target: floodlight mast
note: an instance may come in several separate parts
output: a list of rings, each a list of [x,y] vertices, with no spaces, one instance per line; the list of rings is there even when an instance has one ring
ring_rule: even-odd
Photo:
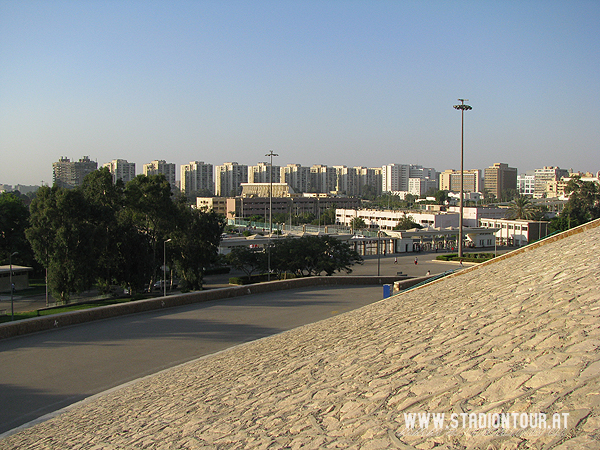
[[[270,156],[269,175],[270,186],[269,193],[269,228],[268,247],[267,251],[268,255],[268,281],[270,281],[271,267],[271,260],[270,262],[271,251],[270,247],[271,245],[272,223],[272,186],[273,182],[272,181],[273,177],[272,168],[273,157],[276,157],[280,155],[274,153],[272,149],[271,151],[264,156]]]
[[[462,103],[459,105],[454,105],[454,108],[461,111],[461,158],[460,181],[460,185],[459,228],[458,251],[458,257],[463,258],[463,211],[464,189],[464,111],[473,109],[472,107],[464,103],[470,100],[466,99],[457,99]]]

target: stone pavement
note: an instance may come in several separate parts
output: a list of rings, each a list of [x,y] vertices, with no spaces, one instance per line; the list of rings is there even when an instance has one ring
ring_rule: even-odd
[[[600,229],[598,221],[583,232],[527,249],[495,262],[470,268],[447,278],[345,314],[233,348],[160,373],[75,406],[60,415],[0,440],[0,448],[65,449],[150,448],[154,449],[249,448],[313,448],[522,449],[527,448],[600,449]],[[436,425],[425,422],[427,413],[436,414]]]

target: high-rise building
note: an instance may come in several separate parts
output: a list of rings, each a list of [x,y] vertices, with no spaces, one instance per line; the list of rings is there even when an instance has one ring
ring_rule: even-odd
[[[164,160],[156,160],[143,165],[143,174],[147,176],[154,175],[163,174],[168,182],[170,183],[172,189],[176,189],[176,165],[173,163],[168,163]]]
[[[273,165],[272,168],[269,163],[265,162],[259,162],[257,165],[248,167],[248,183],[280,183],[280,173],[281,169],[280,166]]]
[[[390,164],[382,166],[382,192],[404,191],[408,191],[409,181],[410,166],[406,164]]]
[[[181,165],[180,170],[180,175],[181,191],[187,195],[200,192],[214,194],[213,164],[207,164],[201,161],[193,161],[188,164]]]
[[[321,193],[328,193],[336,190],[336,186],[337,182],[336,177],[336,168],[318,164],[311,166],[310,171],[311,176],[309,188],[310,192]]]
[[[297,193],[309,192],[310,178],[311,172],[309,167],[304,167],[298,164],[289,164],[286,166],[280,168],[280,182],[285,182]]]
[[[130,163],[123,159],[115,159],[108,163],[103,164],[103,167],[107,167],[111,173],[113,177],[113,183],[120,179],[125,183],[130,181],[135,178],[136,174],[135,163]]]
[[[376,196],[381,194],[382,190],[382,168],[378,167],[377,168],[355,167],[358,173],[359,178],[360,194],[370,191]],[[364,188],[369,187],[366,189]]]
[[[350,196],[356,196],[360,194],[360,178],[358,170],[355,166],[350,168],[346,166],[334,166],[336,173],[336,186],[335,191]]]
[[[58,162],[53,163],[53,184],[60,187],[71,189],[82,185],[84,177],[95,170],[97,170],[98,165],[96,161],[91,161],[88,156],[84,156],[83,158],[76,162],[64,157],[61,157]]]
[[[455,170],[449,169],[439,174],[439,189],[442,190],[454,192],[460,192],[460,170]],[[463,192],[481,192],[481,170],[477,169],[465,170],[463,174]]]
[[[217,196],[224,196],[224,197],[241,195],[241,183],[248,183],[248,166],[239,164],[236,162],[227,162],[221,165],[215,167],[215,190]]]
[[[517,169],[510,167],[506,164],[502,163],[494,163],[493,165],[485,169],[484,174],[484,189],[495,196],[499,201],[502,197],[502,193],[509,189],[517,190]]]
[[[533,196],[535,198],[542,198],[546,196],[547,188],[547,183],[555,183],[559,181],[563,177],[569,177],[569,172],[565,169],[561,169],[558,167],[548,166],[539,169],[535,169],[534,175],[535,175],[534,193]]]

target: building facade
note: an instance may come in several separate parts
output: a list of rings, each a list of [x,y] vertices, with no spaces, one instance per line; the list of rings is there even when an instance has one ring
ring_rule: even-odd
[[[310,183],[310,167],[304,167],[298,164],[289,164],[286,166],[280,168],[280,182],[288,184],[296,193],[308,192]]]
[[[405,216],[409,216],[416,223],[424,227],[434,227],[439,228],[458,227],[459,223],[459,214],[452,212],[429,212],[409,211],[387,210],[373,210],[361,209],[361,210],[342,208],[336,208],[336,223],[349,227],[354,218],[361,218],[369,228],[377,228],[383,230],[393,230]]]
[[[499,230],[496,233],[496,241],[498,245],[523,246],[543,238],[548,235],[548,228],[549,222],[543,221],[536,221],[501,219],[480,219],[481,227],[486,228],[495,228]]]
[[[164,160],[156,160],[143,165],[143,174],[147,176],[154,175],[163,174],[168,182],[170,183],[172,189],[176,188],[176,165],[173,163],[168,163]]]
[[[241,183],[248,183],[248,166],[234,162],[227,162],[221,165],[215,167],[215,192],[217,196],[227,197],[240,195],[241,191]]]
[[[439,189],[441,190],[453,192],[460,192],[460,171],[449,169],[439,174]],[[481,170],[477,169],[463,171],[463,192],[482,192],[481,185]]]
[[[556,186],[556,182],[560,181],[562,177],[568,177],[569,174],[567,170],[552,166],[546,166],[539,169],[535,169],[535,180],[533,198],[543,198],[548,196],[548,183],[554,183]],[[549,195],[552,197],[556,195]]]
[[[187,195],[191,195],[196,192],[208,192],[213,195],[214,191],[213,166],[214,165],[205,163],[201,161],[193,161],[188,164],[185,164],[180,167],[180,175],[181,191]]]
[[[112,175],[114,184],[117,180],[121,180],[126,183],[134,179],[136,175],[135,163],[130,163],[126,160],[122,159],[115,159],[108,163],[103,164],[103,167],[107,167]]]
[[[502,163],[494,163],[493,165],[485,169],[484,174],[484,189],[496,197],[496,199],[500,200],[504,191],[511,189],[517,191],[517,169],[510,167],[506,164]]]
[[[85,156],[78,161],[69,161],[71,160],[62,156],[58,162],[53,163],[53,184],[59,187],[70,189],[81,186],[86,175],[98,169],[98,165],[96,161],[91,161],[88,156]]]
[[[264,162],[259,162],[257,165],[248,167],[248,183],[269,183],[271,182],[276,183],[280,183],[280,174],[281,170],[280,166],[272,166],[268,163]]]
[[[382,192],[408,191],[409,175],[410,170],[409,165],[403,164],[390,164],[382,166]]]
[[[533,196],[535,191],[535,175],[532,173],[527,173],[525,174],[519,174],[517,177],[517,189],[520,195]]]

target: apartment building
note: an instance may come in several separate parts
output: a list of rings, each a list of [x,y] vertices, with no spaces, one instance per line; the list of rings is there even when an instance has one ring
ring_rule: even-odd
[[[154,175],[163,174],[168,182],[170,183],[171,189],[175,189],[177,187],[176,180],[176,165],[173,163],[168,163],[164,160],[156,160],[149,163],[143,165],[143,174],[147,176]]]
[[[234,162],[227,162],[221,165],[215,167],[215,192],[217,196],[222,196],[226,197],[240,195],[241,191],[241,183],[248,183],[248,166]]]
[[[70,161],[70,158],[61,157],[58,162],[53,163],[53,184],[56,186],[71,189],[82,185],[85,176],[94,171],[99,167],[96,161],[91,161],[87,155],[77,161]]]
[[[568,177],[569,175],[568,170],[552,166],[545,166],[535,170],[534,174],[535,176],[533,198],[541,198],[548,197],[548,183],[554,183],[555,187],[557,182],[561,180],[562,177]],[[550,192],[550,197],[555,197],[554,193]]]
[[[360,194],[363,194],[365,191],[365,187],[368,185],[375,195],[380,195],[382,191],[382,168],[355,167],[359,178]]]
[[[260,162],[256,165],[248,167],[248,183],[268,183],[272,182],[275,183],[280,183],[281,170],[281,166],[272,166],[268,163],[264,162]]]
[[[517,169],[510,167],[506,164],[502,163],[494,163],[493,165],[485,169],[484,174],[484,189],[496,197],[496,199],[501,199],[503,192],[509,189],[517,190]]]
[[[181,191],[187,195],[190,195],[196,192],[205,192],[214,193],[213,165],[205,163],[202,161],[193,161],[188,164],[185,164],[180,167],[180,175]]]
[[[318,164],[310,167],[310,181],[309,192],[320,193],[329,193],[336,190],[337,181],[336,168]]]
[[[524,174],[519,174],[517,177],[517,189],[520,195],[533,196],[535,191],[535,175],[533,171],[529,171]]]
[[[382,166],[382,192],[408,191],[409,176],[410,168],[408,164],[390,164]]]
[[[310,176],[311,174],[310,167],[304,167],[298,164],[289,164],[286,166],[280,168],[280,181],[289,185],[296,193],[308,192],[310,183]]]
[[[449,169],[439,174],[439,189],[452,192],[460,192],[460,170]],[[481,179],[481,170],[477,169],[463,171],[463,192],[482,192]]]
[[[131,163],[126,160],[122,159],[115,159],[107,163],[103,164],[103,167],[107,167],[112,175],[114,184],[118,180],[122,180],[123,183],[126,183],[132,180],[136,177],[136,172],[135,163]]]

